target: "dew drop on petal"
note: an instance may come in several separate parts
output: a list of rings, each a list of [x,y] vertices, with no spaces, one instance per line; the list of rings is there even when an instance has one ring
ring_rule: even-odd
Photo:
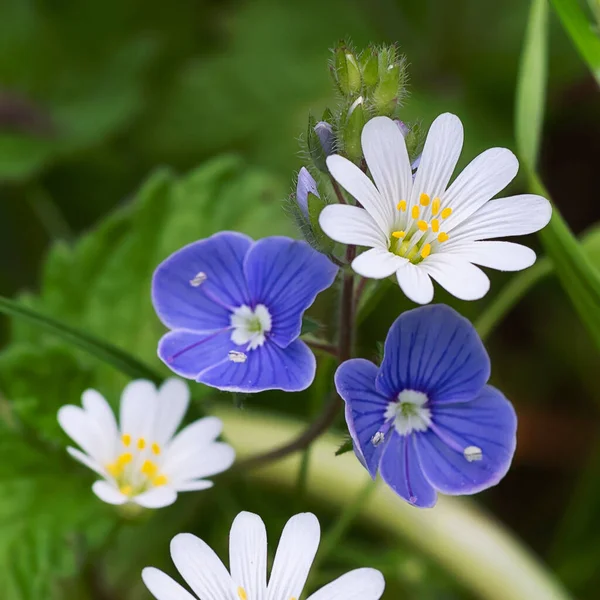
[[[463,452],[465,459],[469,462],[479,461],[483,459],[483,454],[481,448],[474,446],[469,446],[465,448]]]
[[[238,363],[245,363],[247,359],[247,355],[245,353],[234,350],[232,350],[228,352],[228,357],[231,362]]]
[[[194,287],[198,287],[207,280],[207,275],[203,272],[198,272],[193,279],[190,280],[190,285]]]

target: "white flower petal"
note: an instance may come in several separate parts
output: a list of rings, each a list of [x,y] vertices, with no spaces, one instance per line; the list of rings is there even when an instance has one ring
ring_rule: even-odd
[[[442,207],[452,207],[452,214],[444,223],[444,230],[450,233],[454,227],[465,220],[510,183],[517,174],[519,165],[516,157],[511,151],[505,148],[493,148],[485,151],[478,156],[461,172],[442,198]]]
[[[165,485],[166,486],[155,487],[141,494],[132,498],[133,502],[145,508],[154,509],[168,506],[174,503],[177,498],[177,493],[171,486]]]
[[[445,191],[459,158],[462,148],[464,135],[462,123],[458,117],[450,113],[444,113],[436,118],[430,127],[414,182],[410,204],[412,206],[417,204],[421,193],[427,193],[432,200],[436,197],[440,197]]]
[[[188,384],[184,381],[177,378],[168,378],[161,386],[158,391],[157,411],[154,426],[154,441],[161,446],[171,439],[184,417],[189,405],[190,393]]]
[[[181,482],[189,480],[207,477],[227,470],[233,463],[235,459],[235,450],[229,445],[222,442],[214,442],[207,446],[199,447],[193,443],[187,446],[179,448],[177,452],[169,452],[163,465],[163,470],[171,482],[176,486]]]
[[[468,262],[502,271],[518,271],[529,267],[535,263],[536,255],[534,251],[527,247],[519,244],[501,241],[466,241],[455,245],[448,249],[446,254],[456,256]]]
[[[267,537],[265,525],[258,515],[248,512],[242,512],[237,515],[232,525],[229,542],[230,562],[230,569],[232,578],[237,585],[243,587],[249,600],[262,600],[266,599],[267,581],[266,577],[267,565]]]
[[[460,258],[442,253],[438,253],[428,257],[420,266],[434,279],[451,294],[462,300],[476,300],[482,298],[490,288],[490,281],[483,271],[474,265]]]
[[[115,505],[122,505],[129,501],[129,498],[120,492],[112,485],[106,481],[96,481],[92,486],[92,490],[97,497],[108,504]]]
[[[396,272],[398,283],[404,294],[412,301],[419,304],[426,304],[432,301],[434,293],[433,284],[428,274],[420,267],[408,262]]]
[[[476,212],[452,231],[448,245],[464,240],[481,240],[499,237],[505,237],[530,234],[539,230],[546,226],[550,220],[552,212],[551,203],[546,199],[537,195],[526,194],[493,200],[486,203]]]
[[[383,593],[385,588],[385,581],[382,574],[377,570],[369,568],[360,568],[347,573],[325,586],[308,598],[307,600],[379,600]]]
[[[338,155],[332,155],[327,158],[327,166],[331,174],[342,187],[361,203],[364,208],[376,222],[382,231],[390,231],[395,220],[395,214],[390,209],[389,201],[381,195],[370,179],[355,165],[347,159]]]
[[[196,595],[203,600],[238,600],[237,587],[223,564],[211,548],[202,540],[185,532],[174,537],[171,543],[171,557],[179,572]]]
[[[131,435],[134,439],[151,437],[153,430],[157,408],[158,394],[155,386],[152,382],[145,380],[136,380],[129,383],[124,389],[121,396],[120,413],[120,425],[122,433]]]
[[[107,477],[107,473],[101,464],[84,453],[77,449],[72,447],[67,447],[67,452],[75,459],[92,470],[98,474],[103,477]]]
[[[287,523],[283,531],[275,557],[268,586],[268,600],[280,600],[300,597],[320,541],[320,527],[317,519],[312,513],[301,513],[291,518]]]
[[[144,583],[152,595],[158,600],[198,600],[170,577],[158,569],[151,567],[143,568],[142,577]]]
[[[340,243],[371,247],[387,247],[388,241],[387,237],[366,210],[353,206],[337,204],[326,206],[320,214],[319,223],[324,233],[332,239]]]
[[[100,427],[105,434],[106,438],[112,441],[118,438],[118,429],[114,413],[112,409],[104,397],[97,391],[93,389],[88,389],[82,393],[82,405],[85,410],[90,416]]]
[[[376,279],[383,279],[393,274],[407,262],[407,259],[398,256],[382,248],[373,248],[357,256],[352,263],[353,270],[361,276]]]
[[[112,461],[113,457],[110,450],[114,445],[116,441],[114,437],[111,438],[91,416],[81,408],[73,405],[67,405],[60,408],[58,412],[58,420],[61,427],[69,437],[70,437],[91,457],[98,462],[104,464]]]
[[[367,122],[363,130],[361,140],[364,156],[375,183],[383,199],[387,200],[389,217],[390,222],[394,222],[397,214],[396,204],[401,200],[408,202],[412,188],[412,172],[404,138],[397,124],[387,117],[376,117]]]
[[[196,491],[200,491],[208,489],[214,486],[214,484],[212,481],[196,479],[194,480],[179,482],[174,486],[177,492]]]

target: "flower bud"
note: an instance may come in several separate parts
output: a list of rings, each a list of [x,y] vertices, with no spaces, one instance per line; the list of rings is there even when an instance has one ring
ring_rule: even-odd
[[[343,95],[351,97],[360,93],[362,84],[359,64],[355,56],[345,45],[341,44],[334,52],[334,60],[333,77]]]
[[[310,193],[320,199],[316,182],[312,176],[306,168],[302,167],[298,175],[298,178],[296,190],[296,200],[300,209],[305,217],[309,220],[308,199]]]
[[[362,156],[361,137],[362,130],[366,121],[366,117],[364,107],[364,101],[361,95],[351,106],[348,112],[345,124],[342,131],[343,150],[346,156],[354,162],[358,162]]]
[[[361,57],[362,77],[364,84],[368,89],[376,87],[378,80],[378,56],[377,51],[373,48],[368,48]]]
[[[332,126],[328,122],[324,121],[320,121],[315,125],[314,129],[319,139],[321,146],[326,157],[334,153],[334,145],[335,139]]]
[[[334,137],[332,126],[327,121],[321,121],[315,124],[314,118],[311,116],[309,119],[309,125],[307,135],[307,141],[308,151],[314,166],[323,172],[327,172],[326,157],[333,153]]]

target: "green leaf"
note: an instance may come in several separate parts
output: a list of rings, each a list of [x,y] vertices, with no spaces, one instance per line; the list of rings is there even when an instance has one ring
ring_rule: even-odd
[[[318,331],[323,328],[323,324],[318,321],[309,317],[303,316],[302,323],[301,336],[314,333]]]
[[[344,454],[353,450],[353,443],[352,438],[348,435],[344,440],[340,446],[338,448],[335,453],[336,457]]]
[[[593,23],[589,20],[581,6],[577,0],[552,0],[552,4],[563,26],[579,53],[581,57],[588,66],[596,80],[600,85],[600,39],[598,32]]]
[[[522,55],[516,101],[516,138],[518,152],[525,165],[531,191],[544,196],[550,197],[535,172],[535,168],[539,150],[543,118],[546,80],[547,48],[547,0],[532,0],[530,16]],[[547,254],[553,262],[558,278],[576,310],[596,344],[600,347],[600,274],[583,251],[579,243],[563,219],[558,209],[554,206],[552,218],[548,226],[540,232],[540,238]]]

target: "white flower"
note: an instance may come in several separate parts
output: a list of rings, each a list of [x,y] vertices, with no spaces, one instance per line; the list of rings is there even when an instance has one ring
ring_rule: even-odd
[[[518,161],[512,152],[504,148],[492,148],[479,155],[448,185],[461,151],[463,140],[463,127],[457,116],[447,113],[438,117],[430,128],[414,182],[404,139],[397,125],[387,117],[375,117],[366,124],[362,133],[362,146],[367,165],[375,183],[350,161],[338,155],[328,157],[327,164],[332,176],[363,206],[329,205],[320,214],[320,225],[327,235],[338,242],[371,248],[358,256],[352,263],[353,269],[362,276],[381,280],[395,273],[402,291],[414,302],[425,304],[433,299],[432,278],[458,299],[473,300],[483,297],[489,289],[489,278],[474,264],[506,271],[516,271],[532,266],[536,254],[525,246],[503,241],[483,241],[493,238],[528,234],[543,228],[551,218],[551,205],[544,197],[528,194],[490,200],[508,185],[518,172]]]
[[[203,418],[189,425],[178,434],[174,435],[184,416],[189,402],[189,390],[186,382],[173,378],[166,380],[158,390],[151,381],[137,380],[127,384],[122,394],[120,408],[120,428],[108,403],[100,393],[91,389],[82,394],[82,408],[72,405],[63,406],[58,413],[58,421],[62,428],[81,448],[84,452],[72,447],[66,448],[73,457],[99,474],[103,478],[93,484],[92,489],[101,500],[114,505],[133,503],[146,508],[158,508],[172,504],[176,500],[177,492],[200,490],[212,487],[213,482],[202,479],[229,469],[234,460],[234,451],[229,445],[215,441],[222,429],[222,422],[216,417]]]
[[[307,513],[298,514],[290,519],[284,528],[274,560],[268,585],[267,580],[267,541],[265,525],[259,516],[248,512],[241,512],[234,521],[230,533],[230,573],[207,543],[190,534],[179,534],[171,542],[171,556],[178,570],[196,596],[190,594],[182,587],[161,571],[154,568],[145,568],[142,573],[143,581],[157,600],[194,600],[198,597],[202,600],[296,600],[300,598],[319,544],[320,536],[319,522],[313,514]],[[352,571],[338,578],[310,596],[308,600],[378,600],[383,593],[385,585],[383,577],[379,571],[367,568]]]

